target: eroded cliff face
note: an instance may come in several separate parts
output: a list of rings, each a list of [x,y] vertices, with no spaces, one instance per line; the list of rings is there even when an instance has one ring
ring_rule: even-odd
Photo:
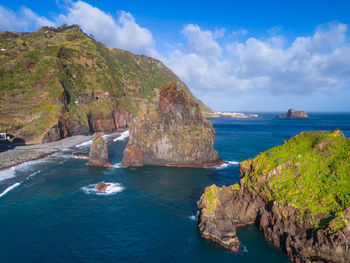
[[[163,87],[160,93],[158,107],[152,111],[145,111],[130,124],[130,133],[129,142],[124,152],[122,166],[158,165],[199,167],[219,165],[223,163],[214,149],[215,132],[210,122],[206,120],[197,103],[192,99],[188,98],[184,91],[177,89],[176,84],[172,82]]]
[[[202,236],[215,242],[230,250],[239,250],[240,243],[236,235],[236,227],[255,223],[267,239],[277,246],[281,247],[294,262],[350,262],[350,216],[349,191],[350,187],[349,168],[349,139],[344,137],[338,129],[332,132],[315,132],[303,133],[294,137],[285,144],[274,148],[240,164],[240,182],[228,187],[218,187],[214,185],[207,187],[198,204],[198,226]]]

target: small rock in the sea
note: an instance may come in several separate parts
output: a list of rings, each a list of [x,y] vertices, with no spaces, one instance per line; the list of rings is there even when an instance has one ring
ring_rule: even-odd
[[[105,192],[110,185],[111,184],[107,184],[101,183],[97,185],[96,188],[98,190],[101,192]]]

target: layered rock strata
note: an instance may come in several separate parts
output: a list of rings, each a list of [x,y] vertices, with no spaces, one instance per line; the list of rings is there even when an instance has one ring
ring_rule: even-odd
[[[262,232],[265,238],[277,246],[281,247],[294,262],[337,262],[341,263],[350,262],[350,208],[349,193],[350,185],[349,164],[350,141],[338,130],[331,132],[313,132],[303,133],[294,137],[286,143],[261,154],[254,158],[240,163],[240,182],[228,187],[218,187],[214,185],[207,187],[198,204],[198,226],[202,236],[215,242],[230,250],[238,251],[241,245],[236,235],[236,227],[243,226],[247,224],[256,224]]]
[[[202,167],[219,165],[223,163],[214,149],[215,132],[210,122],[206,120],[197,103],[192,99],[188,98],[184,91],[178,90],[175,83],[171,82],[164,86],[160,93],[158,106],[156,110],[144,112],[137,118],[132,123],[129,130],[130,134],[129,142],[124,152],[122,164],[124,166],[159,165],[173,166]]]

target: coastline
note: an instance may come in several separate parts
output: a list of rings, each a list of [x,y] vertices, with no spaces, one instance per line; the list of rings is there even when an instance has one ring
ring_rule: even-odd
[[[93,139],[94,135],[87,135],[89,136],[81,135],[77,135],[75,136],[71,136],[55,142],[31,145],[18,146],[13,149],[8,150],[0,153],[0,171],[1,171],[26,162],[42,159],[59,151],[73,147]],[[106,134],[106,135],[115,137],[120,136],[121,132],[115,132],[117,133]]]

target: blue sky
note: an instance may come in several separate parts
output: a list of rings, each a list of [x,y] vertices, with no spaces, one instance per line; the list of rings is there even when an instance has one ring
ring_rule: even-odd
[[[44,25],[79,24],[85,32],[93,34],[96,39],[109,46],[127,49],[135,53],[148,55],[159,59],[179,75],[195,94],[215,110],[240,111],[285,111],[290,107],[312,111],[350,111],[350,41],[349,37],[350,1],[166,1],[24,1],[0,1],[0,30],[25,31],[33,31]]]

